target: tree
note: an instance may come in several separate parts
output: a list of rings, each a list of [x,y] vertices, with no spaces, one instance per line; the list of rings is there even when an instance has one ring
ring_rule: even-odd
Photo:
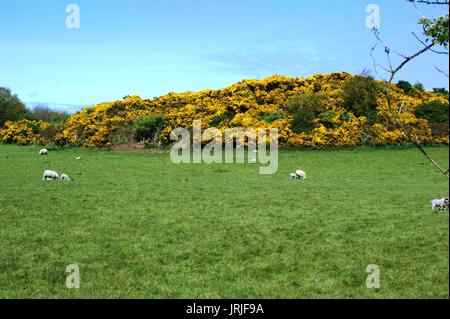
[[[134,138],[137,141],[152,141],[157,137],[159,132],[164,125],[164,121],[162,115],[157,115],[153,116],[141,116],[136,119],[133,126]]]
[[[314,128],[314,121],[319,114],[323,113],[325,109],[324,104],[327,97],[325,93],[312,93],[314,94],[303,95],[299,95],[295,96],[289,100],[286,108],[290,115],[292,115],[292,119],[291,126],[294,132],[300,133],[301,132],[308,132]]]
[[[345,82],[343,95],[344,97],[344,105],[345,109],[351,112],[357,116],[364,116],[368,117],[376,111],[377,103],[377,86],[376,82],[373,77],[369,76],[357,75],[350,79]]]
[[[423,18],[419,20],[419,24],[422,25],[422,39],[414,33],[412,33],[421,45],[421,48],[411,54],[406,55],[398,52],[387,45],[381,38],[379,30],[373,29],[377,42],[371,49],[371,54],[374,64],[375,72],[377,72],[377,66],[389,74],[389,78],[385,80],[386,86],[386,98],[389,112],[391,113],[395,123],[400,130],[406,135],[408,139],[423,155],[431,163],[444,175],[449,179],[449,169],[446,170],[427,153],[414,133],[414,129],[410,128],[407,124],[402,121],[402,113],[406,105],[405,99],[397,105],[392,99],[390,90],[392,82],[399,71],[412,61],[427,52],[431,52],[448,55],[449,30],[449,15],[447,10],[444,15],[434,19]],[[418,3],[429,5],[445,5],[448,10],[449,0],[406,0],[412,3],[417,8]],[[388,62],[387,66],[380,63],[376,60],[373,54],[379,44],[383,45]],[[397,65],[393,64],[391,57],[392,52],[401,59]],[[435,67],[440,72],[449,77],[448,72],[443,71]],[[445,51],[438,51],[436,47],[441,47]]]
[[[434,93],[436,93],[440,94],[448,100],[449,98],[449,91],[445,88],[434,88],[432,89]]]
[[[423,104],[418,106],[415,111],[415,115],[420,118],[426,119],[429,123],[431,129],[434,135],[443,137],[448,136],[449,132],[449,104],[443,103],[436,101],[432,102]]]
[[[425,91],[425,89],[424,85],[420,82],[416,82],[412,87],[412,90],[415,91],[421,92]]]
[[[0,87],[0,127],[2,127],[6,121],[15,121],[23,119],[30,119],[31,115],[29,110],[25,106],[16,95],[11,94],[11,92],[8,88]]]
[[[449,105],[437,101],[433,101],[433,102],[421,104],[416,108],[415,113],[416,116],[425,119],[431,123],[447,123],[449,120]]]
[[[404,92],[404,93],[409,94],[412,92],[413,87],[411,83],[410,82],[403,80],[401,80],[397,82],[397,87],[401,88]]]
[[[62,112],[51,109],[49,107],[45,106],[38,106],[34,107],[31,113],[34,120],[39,120],[51,123],[59,123],[63,122],[70,117],[69,113],[65,112]]]

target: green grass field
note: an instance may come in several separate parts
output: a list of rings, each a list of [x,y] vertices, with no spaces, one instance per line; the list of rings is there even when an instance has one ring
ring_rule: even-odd
[[[68,149],[54,151],[47,157],[38,157],[38,148],[1,145],[0,150],[0,298],[354,298],[449,298],[449,211],[442,215],[431,211],[430,199],[448,195],[448,180],[426,163],[416,149],[362,149],[339,151],[281,151],[278,174],[260,176],[256,165],[204,164],[173,165],[168,154],[142,153],[116,153],[98,150]],[[65,285],[67,264],[79,264],[81,275],[81,289],[67,289]],[[381,270],[381,289],[366,289],[366,268],[370,264],[378,264]],[[68,173],[74,179],[69,183],[41,180],[44,168]],[[290,180],[286,175],[299,167],[309,173],[308,181]],[[430,153],[443,163],[448,162],[449,148],[429,148]]]

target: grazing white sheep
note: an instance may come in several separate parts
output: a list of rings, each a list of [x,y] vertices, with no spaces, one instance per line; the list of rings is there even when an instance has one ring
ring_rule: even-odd
[[[434,211],[436,207],[439,207],[439,212],[444,212],[444,211],[449,205],[449,198],[447,197],[448,198],[436,199],[435,199],[431,201],[432,205],[432,210]]]
[[[48,155],[48,150],[46,149],[42,149],[39,151],[39,155],[41,156],[45,156]]]
[[[290,173],[289,176],[290,179],[298,179],[298,176],[294,173]]]
[[[81,156],[80,156],[76,158],[76,160],[80,160],[81,158]]]
[[[295,173],[299,179],[304,180],[307,178],[306,172],[302,170],[297,170]]]
[[[43,176],[42,180],[49,180],[60,179],[60,178],[57,172],[49,170],[45,170]]]
[[[60,179],[60,180],[65,181],[70,181],[70,179],[68,175],[66,174],[61,174]]]

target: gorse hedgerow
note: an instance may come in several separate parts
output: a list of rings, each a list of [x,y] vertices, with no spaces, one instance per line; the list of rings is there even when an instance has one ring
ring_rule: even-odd
[[[378,89],[375,99],[376,107],[375,114],[363,114],[362,110],[354,114],[348,106],[349,97],[344,94],[345,87],[355,76],[342,72],[326,75],[320,74],[306,78],[294,78],[276,75],[262,80],[245,80],[220,90],[206,90],[198,92],[172,93],[153,99],[142,99],[137,96],[129,96],[120,101],[101,103],[95,106],[86,108],[70,117],[61,126],[40,122],[25,121],[7,122],[0,132],[0,138],[6,143],[27,144],[53,142],[58,145],[83,145],[87,147],[106,147],[113,144],[113,136],[119,129],[133,124],[136,119],[143,116],[161,115],[163,126],[158,132],[158,140],[164,143],[170,142],[170,132],[177,127],[191,128],[194,120],[201,120],[202,128],[216,127],[223,131],[229,127],[256,128],[279,128],[279,144],[319,148],[327,146],[340,147],[356,146],[367,142],[376,145],[397,144],[408,140],[403,132],[396,128],[385,98],[384,82],[375,81]],[[425,91],[416,91],[408,95],[401,89],[393,85],[391,89],[391,96],[396,105],[402,103],[407,106],[401,115],[401,119],[414,133],[417,138],[424,143],[448,143],[448,133],[444,136],[434,136],[428,121],[415,115],[415,109],[421,104],[434,102],[448,104],[448,101],[442,95]],[[296,100],[316,101],[321,105],[316,111],[307,113],[307,123],[303,123],[302,107],[292,110]],[[321,98],[307,98],[316,95]]]

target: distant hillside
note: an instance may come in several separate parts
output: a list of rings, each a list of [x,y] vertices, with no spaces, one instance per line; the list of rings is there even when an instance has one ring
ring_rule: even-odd
[[[376,81],[377,89],[375,101],[376,110],[369,115],[359,114],[345,106],[344,86],[356,76],[342,72],[343,73],[321,74],[305,78],[294,78],[282,76],[272,76],[262,80],[245,80],[220,90],[206,90],[198,92],[170,93],[155,99],[142,99],[136,96],[130,96],[118,101],[108,102],[85,108],[69,118],[62,127],[56,128],[55,142],[59,144],[81,144],[88,147],[107,146],[114,143],[113,136],[131,124],[138,116],[162,114],[165,123],[157,138],[164,142],[168,142],[170,133],[175,127],[191,127],[194,119],[201,119],[203,128],[216,127],[222,129],[229,127],[278,128],[280,133],[280,143],[298,146],[314,147],[333,146],[337,147],[354,146],[366,143],[379,145],[400,143],[406,140],[402,132],[394,128],[388,120],[390,116],[386,104],[384,83]],[[408,111],[402,116],[409,125],[416,130],[416,135],[424,142],[448,143],[448,134],[433,135],[430,123],[423,118],[417,118],[413,112],[420,104],[434,101],[448,104],[448,100],[436,93],[420,91],[407,95],[399,88],[392,86],[392,96],[394,101],[406,103]],[[301,102],[292,102],[295,96],[320,96],[320,99],[309,99],[319,111],[314,111],[315,118],[310,122],[311,128],[303,131],[295,128],[295,120],[304,121]]]

